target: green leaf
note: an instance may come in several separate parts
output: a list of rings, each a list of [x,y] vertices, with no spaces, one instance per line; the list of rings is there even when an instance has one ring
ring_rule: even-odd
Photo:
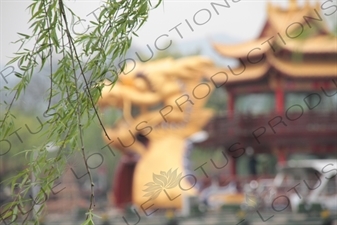
[[[22,35],[25,39],[29,39],[31,37],[29,35],[21,33],[16,33],[19,34],[21,37]]]
[[[13,58],[8,62],[7,62],[6,66],[11,64],[19,60],[20,56],[18,56]]]
[[[51,31],[51,36],[50,36],[53,43],[57,48],[59,47],[59,43],[58,38],[56,32],[55,28],[54,30],[53,28]]]

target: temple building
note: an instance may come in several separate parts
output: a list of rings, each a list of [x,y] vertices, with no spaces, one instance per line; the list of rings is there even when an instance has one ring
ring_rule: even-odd
[[[238,63],[236,67],[219,68],[213,72],[212,80],[228,93],[227,114],[215,117],[205,128],[209,133],[209,139],[200,145],[209,147],[223,147],[231,157],[231,165],[230,170],[232,175],[237,174],[238,163],[243,155],[248,159],[251,155],[266,154],[274,157],[274,165],[283,163],[295,155],[305,155],[318,158],[336,158],[337,148],[337,36],[329,31],[319,3],[311,4],[307,1],[304,5],[300,5],[294,0],[290,0],[288,7],[284,8],[269,3],[267,7],[267,19],[258,37],[248,42],[234,45],[227,45],[223,43],[212,43],[215,50],[224,57],[237,59]],[[261,173],[268,173],[271,169],[265,168]]]

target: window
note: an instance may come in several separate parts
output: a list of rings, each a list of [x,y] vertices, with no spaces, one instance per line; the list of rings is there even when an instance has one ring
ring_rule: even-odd
[[[308,104],[312,106],[314,105],[313,103],[314,101],[313,96],[308,96],[311,94],[307,93],[286,93],[285,96],[285,110],[289,109],[290,107],[292,113],[297,112],[301,112],[302,110],[301,108],[297,107],[293,107],[291,106],[300,105],[303,109],[303,111],[307,111],[308,109],[309,108],[305,105]]]
[[[235,111],[243,114],[250,114],[255,115],[268,113],[274,110],[275,104],[275,98],[273,93],[253,93],[255,94],[238,95],[236,98],[235,105]]]
[[[307,93],[301,92],[293,93],[287,93],[285,96],[285,108],[287,109],[295,105],[301,105],[303,109],[303,111],[307,111],[310,110],[315,111],[326,112],[337,111],[337,94],[334,95],[330,97],[326,96],[323,92],[310,92]],[[297,111],[301,111],[302,110],[298,107],[292,107],[291,111],[293,112],[297,110]],[[327,94],[331,95],[334,93],[329,93]]]

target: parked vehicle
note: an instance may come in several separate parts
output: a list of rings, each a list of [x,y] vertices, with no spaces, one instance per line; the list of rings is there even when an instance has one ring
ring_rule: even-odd
[[[310,211],[314,205],[318,209],[328,209],[328,210],[336,213],[337,209],[337,159],[331,159],[327,160],[293,160],[289,161],[283,166],[279,170],[273,182],[273,185],[271,189],[272,197],[271,207],[276,211],[281,208],[286,208],[286,204],[291,205],[291,210],[295,212],[304,211]]]

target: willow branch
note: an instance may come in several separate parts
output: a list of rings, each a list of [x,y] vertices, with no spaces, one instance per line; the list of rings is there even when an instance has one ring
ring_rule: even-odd
[[[94,185],[92,175],[87,162],[86,157],[84,145],[83,134],[83,128],[81,122],[81,105],[77,103],[76,109],[77,119],[79,134],[81,149],[82,156],[84,161],[86,170],[88,174],[91,187],[90,203],[88,211],[91,212],[95,206],[94,203]],[[65,31],[67,35],[68,40],[71,45],[70,46],[70,50],[71,56],[77,60],[80,66],[80,63],[76,52],[76,48],[72,40],[67,21],[67,19],[64,8],[63,1],[59,0],[59,4],[61,16],[63,17],[65,25]],[[75,91],[77,99],[78,100],[80,100],[80,95],[78,89],[78,79],[76,75],[76,68],[74,60],[72,58],[72,66],[75,84],[76,88]],[[86,219],[88,219],[89,215],[90,214],[87,214]],[[81,72],[84,77],[83,71],[81,71]],[[93,102],[91,96],[90,94],[91,101]],[[95,109],[94,105],[93,106]]]
[[[74,55],[73,55],[79,66],[81,76],[83,77],[85,84],[87,93],[90,101],[95,112],[95,114],[104,132],[104,133],[109,140],[111,140],[108,134],[107,133],[105,128],[102,122],[94,103],[93,98],[90,92],[89,88],[89,84],[84,74],[84,71],[80,61],[79,58],[72,36],[71,36],[67,21],[66,14],[65,16],[65,11],[63,3],[63,0],[59,0],[59,6],[63,17],[65,21],[66,29],[66,33],[68,37],[68,40],[70,44],[70,49],[73,48],[72,50]]]

